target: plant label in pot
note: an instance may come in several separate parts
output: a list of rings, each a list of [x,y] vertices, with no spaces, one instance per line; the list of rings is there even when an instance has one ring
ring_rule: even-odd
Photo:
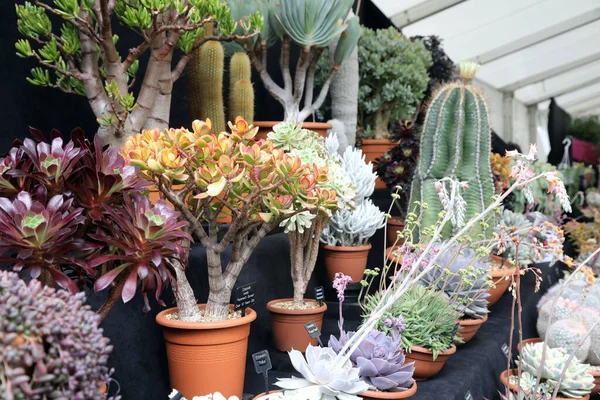
[[[322,306],[322,303],[324,299],[324,290],[323,286],[320,286],[315,288],[315,299],[319,302],[319,306]]]
[[[305,328],[307,331],[310,337],[318,340],[320,346],[323,347],[323,344],[320,338],[321,334],[320,330],[318,328],[314,322],[309,322],[305,324],[304,323]]]
[[[246,308],[251,306],[256,303],[256,289],[257,283],[253,282],[248,284],[241,286],[236,289],[236,297],[234,305],[234,310],[236,311],[241,310],[242,316],[244,316]]]
[[[267,350],[263,350],[252,354],[252,357],[256,373],[262,375],[263,375],[265,388],[265,394],[269,394],[268,371],[272,369],[272,364],[270,358],[269,352]]]

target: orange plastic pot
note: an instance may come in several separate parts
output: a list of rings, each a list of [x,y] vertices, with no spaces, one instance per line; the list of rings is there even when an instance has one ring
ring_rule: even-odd
[[[405,239],[400,239],[397,243],[398,237],[398,232],[404,230],[405,224],[403,220],[399,217],[393,217],[387,220],[387,240],[388,246],[400,246],[404,244]]]
[[[367,264],[368,255],[371,248],[371,243],[364,246],[358,246],[352,247],[338,246],[322,245],[325,264],[329,280],[333,281],[336,273],[341,272],[351,277],[353,282],[359,282],[362,280]]]
[[[159,313],[156,317],[157,324],[162,325],[165,339],[171,386],[179,391],[188,399],[209,393],[220,392],[226,397],[235,396],[241,398],[243,391],[247,349],[250,330],[250,323],[256,319],[256,312],[249,308],[246,309],[245,316],[237,319],[211,322],[186,322],[166,319],[166,315],[176,312],[178,308],[170,308]],[[206,305],[198,305],[203,309]]]
[[[519,392],[516,384],[510,383],[508,381],[509,371],[511,376],[516,376],[518,373],[517,369],[511,369],[510,371],[506,370],[501,373],[499,378],[502,384],[506,387],[508,387],[511,392],[515,393]],[[587,396],[576,398],[568,398],[557,396],[555,400],[589,400],[591,395],[585,395]]]
[[[268,396],[266,392],[262,392],[254,397],[253,400],[262,400],[260,399],[268,400],[269,398],[265,396]],[[269,390],[269,395],[282,392],[280,391],[282,390],[271,390],[270,392]]]
[[[394,146],[394,143],[387,139],[362,139],[362,148],[361,146],[362,151],[365,156],[366,163],[371,162],[375,162],[377,158],[381,157],[386,151]],[[376,188],[381,189],[386,188],[386,184],[380,177],[376,181]]]
[[[401,265],[402,261],[402,258],[394,254],[397,249],[398,251],[399,247],[395,246],[397,247],[388,247],[386,250],[386,259],[389,263]]]
[[[257,140],[263,139],[267,139],[268,133],[272,132],[272,128],[276,125],[282,121],[254,121],[253,125],[259,128],[258,132],[254,139]],[[320,136],[325,138],[327,135],[327,130],[331,129],[332,125],[327,123],[315,122],[302,122],[302,128],[317,132]]]
[[[516,272],[516,268],[502,268],[504,269],[490,271],[490,275],[495,286],[494,288],[490,288],[488,291],[490,295],[487,300],[488,300],[488,307],[490,307],[494,304],[499,300],[510,285],[512,281],[509,277],[511,277]],[[491,262],[505,267],[508,265],[510,265],[507,260],[503,260],[500,256],[493,255],[491,258]]]
[[[456,347],[452,347],[444,352],[440,352],[437,358],[433,361],[433,352],[423,347],[417,346],[413,346],[410,352],[405,353],[406,362],[414,362],[415,370],[413,376],[414,380],[421,381],[427,379],[437,374],[443,367],[448,357],[456,352]]]
[[[484,323],[488,320],[488,316],[486,313],[485,318],[481,319],[467,319],[459,320],[458,322],[461,328],[458,333],[458,336],[463,339],[463,343],[458,344],[464,344],[471,340],[477,332],[483,323]]]
[[[521,348],[524,347],[529,344],[532,344],[541,342],[542,340],[541,338],[537,337],[538,338],[534,338],[524,339],[522,342],[523,346],[522,347],[520,343],[517,344],[517,348],[520,354],[521,351]]]
[[[594,378],[594,383],[595,385],[591,392],[591,394],[596,394],[600,392],[600,371],[589,371],[589,372]]]
[[[304,352],[310,343],[315,347],[319,342],[315,339],[311,339],[304,326],[305,323],[314,322],[318,329],[322,330],[323,315],[328,308],[324,302],[321,307],[303,310],[286,309],[274,307],[274,304],[287,301],[292,301],[292,298],[281,299],[273,300],[267,303],[267,308],[271,314],[271,320],[275,346],[279,351],[289,351],[293,349]],[[305,298],[304,302],[317,302],[314,300]]]
[[[404,391],[398,392],[388,392],[368,390],[360,394],[360,397],[366,400],[385,399],[391,400],[402,399],[407,399],[414,395],[417,391],[417,383],[415,382],[409,389]]]

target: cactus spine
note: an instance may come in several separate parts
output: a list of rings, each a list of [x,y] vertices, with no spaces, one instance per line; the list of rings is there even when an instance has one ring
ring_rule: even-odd
[[[248,123],[253,123],[254,119],[254,92],[251,80],[251,67],[249,58],[246,53],[238,52],[231,57],[230,64],[230,81],[229,104],[229,120],[234,121],[237,116],[243,116]]]
[[[224,49],[221,43],[217,41],[208,41],[199,48],[194,56],[194,61],[188,73],[188,97],[191,119],[210,119],[212,123],[212,132],[220,132],[225,130],[225,118],[223,100]]]
[[[465,218],[466,222],[481,212],[491,204],[494,191],[490,164],[491,138],[487,105],[482,94],[469,83],[474,74],[473,70],[465,71],[461,65],[463,81],[444,85],[433,95],[423,127],[419,165],[412,183],[410,204],[420,203],[414,206],[414,211],[420,220],[420,226],[424,228],[434,225],[438,220],[438,215],[443,209],[436,190],[434,186],[435,182],[445,177],[451,177],[468,183],[468,189],[464,191],[463,197],[466,202]],[[488,237],[493,233],[489,227],[484,229],[482,225],[478,225],[472,236],[482,233]],[[447,239],[452,233],[452,226],[448,223],[444,228],[442,236]],[[420,207],[422,203],[427,203],[428,208]],[[415,240],[419,232],[414,232]]]

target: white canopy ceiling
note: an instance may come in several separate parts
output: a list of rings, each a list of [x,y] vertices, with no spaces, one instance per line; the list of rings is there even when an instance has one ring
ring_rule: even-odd
[[[442,38],[445,51],[456,62],[467,60],[477,61],[483,65],[477,78],[502,92],[514,92],[515,98],[528,105],[536,104],[552,97],[564,108],[574,116],[600,110],[600,0],[372,0],[385,15],[407,36],[422,35],[436,35]]]

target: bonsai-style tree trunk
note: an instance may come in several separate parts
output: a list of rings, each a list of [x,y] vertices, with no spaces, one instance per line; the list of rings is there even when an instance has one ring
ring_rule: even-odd
[[[231,134],[210,135],[210,125],[197,120],[193,124],[193,132],[183,129],[164,131],[146,131],[129,140],[124,148],[125,158],[130,164],[141,168],[143,177],[154,183],[188,223],[188,230],[196,235],[206,250],[210,290],[204,315],[204,319],[219,320],[227,318],[231,294],[241,270],[260,241],[281,222],[308,209],[331,211],[338,207],[335,197],[317,187],[317,182],[327,182],[327,169],[301,163],[300,159],[275,149],[271,140],[261,144],[251,141],[258,129],[252,128],[239,116],[235,125],[230,123]],[[176,298],[181,320],[197,321],[200,317],[193,293],[182,270],[177,270]],[[217,218],[224,209],[231,210],[233,220],[219,241]],[[220,256],[231,245],[231,259],[223,269]],[[183,188],[175,189],[175,184],[183,184]]]
[[[66,93],[86,96],[100,126],[97,133],[105,144],[118,148],[125,144],[127,137],[144,129],[168,127],[173,83],[180,77],[193,51],[209,40],[229,41],[253,37],[253,27],[261,28],[260,16],[254,14],[240,24],[243,34],[233,34],[237,27],[226,4],[218,0],[191,0],[187,1],[163,0],[144,2],[125,0],[64,0],[50,5],[45,1],[35,0],[16,7],[19,31],[25,38],[16,43],[17,55],[33,58],[41,65],[34,68],[28,81],[35,85],[56,88]],[[119,36],[114,35],[112,25],[116,20],[139,35],[142,41],[122,57],[115,46]],[[130,92],[138,73],[139,57],[149,51],[149,59],[138,96]],[[217,25],[218,35],[203,35],[203,26],[209,23]],[[50,16],[59,18],[62,22],[59,30],[53,27]],[[173,66],[176,46],[182,53]],[[32,47],[30,40],[39,45],[37,49]]]
[[[243,17],[246,11],[259,10],[264,17],[264,25],[259,40],[242,42],[242,44],[268,92],[284,107],[284,121],[303,121],[319,109],[325,100],[334,75],[355,48],[361,33],[358,17],[352,17],[346,20],[353,5],[353,0],[335,0],[312,2],[303,2],[292,0],[283,0],[266,4],[253,0],[231,0],[232,13],[236,18]],[[333,65],[329,75],[316,98],[314,92],[314,81],[317,65],[323,51],[334,41],[338,42],[333,58]],[[276,83],[267,70],[268,48],[279,40],[281,41],[281,54],[279,62],[283,79],[283,86]],[[300,48],[300,54],[293,78],[290,69],[291,42],[296,43]],[[312,23],[318,19],[319,23]]]
[[[318,215],[313,219],[311,227],[304,230],[302,233],[298,231],[291,231],[287,234],[290,242],[291,272],[294,288],[294,296],[293,298],[294,306],[298,306],[302,305],[307,286],[314,269],[318,253],[321,234],[327,223],[329,218],[322,215]]]

